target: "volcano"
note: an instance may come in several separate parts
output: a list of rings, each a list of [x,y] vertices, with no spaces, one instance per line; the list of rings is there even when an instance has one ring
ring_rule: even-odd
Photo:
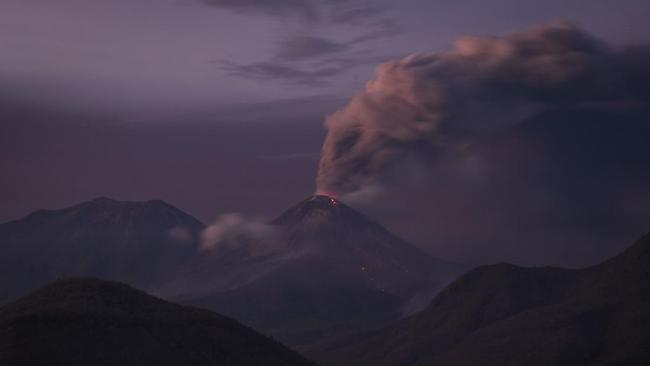
[[[353,274],[374,289],[404,297],[409,297],[439,281],[449,268],[449,264],[431,257],[414,246],[401,240],[377,223],[346,205],[329,196],[318,195],[309,198],[289,209],[271,223],[280,227],[286,236],[290,250],[301,251],[304,258],[308,258],[329,261],[340,270]]]
[[[4,269],[0,282],[0,302],[15,299],[20,295],[59,278],[72,277],[89,277],[122,282],[144,289],[161,297],[214,310],[238,320],[291,345],[305,345],[377,328],[396,320],[426,304],[437,290],[452,279],[460,270],[458,266],[433,258],[412,245],[401,240],[377,223],[333,197],[319,195],[306,198],[263,226],[270,237],[238,237],[235,245],[208,250],[200,248],[199,238],[205,226],[193,217],[162,201],[128,202],[100,198],[60,210],[41,210],[15,221],[0,225],[0,268]]]
[[[0,225],[0,266],[2,273],[0,280],[0,302],[14,299],[20,295],[59,278],[75,276],[92,277],[123,282],[145,288],[152,286],[175,274],[176,270],[194,255],[196,250],[197,236],[204,226],[201,222],[171,205],[159,200],[140,202],[128,202],[102,197],[60,210],[39,210],[21,219]]]
[[[277,231],[279,244],[272,254],[254,258],[244,252],[207,253],[191,265],[188,275],[190,286],[205,284],[198,291],[178,295],[177,300],[208,308],[235,318],[288,344],[300,346],[376,328],[398,319],[429,299],[460,270],[456,266],[434,258],[392,234],[382,226],[333,197],[318,195],[308,198],[285,211],[269,224]]]

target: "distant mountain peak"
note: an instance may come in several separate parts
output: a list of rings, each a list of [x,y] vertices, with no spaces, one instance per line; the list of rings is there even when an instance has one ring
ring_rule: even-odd
[[[157,199],[150,200],[144,201],[125,201],[119,200],[104,196],[101,196],[86,202],[80,204],[79,206],[83,205],[88,206],[103,206],[107,205],[124,206],[159,206],[174,207],[163,200]]]
[[[120,216],[127,220],[130,220],[135,217],[151,217],[149,218],[159,217],[154,220],[166,220],[183,217],[182,221],[194,221],[195,226],[203,226],[199,221],[172,205],[164,201],[158,199],[145,201],[123,201],[103,196],[60,210],[45,210],[50,213],[57,212],[62,212],[87,218],[98,217],[107,218]]]
[[[100,203],[116,202],[120,202],[118,201],[105,196],[101,196],[92,200],[91,202]]]
[[[148,288],[170,276],[194,254],[200,232],[205,226],[194,217],[162,201],[131,202],[114,200],[106,197],[102,197],[61,209],[37,211],[21,219],[0,225],[0,241],[3,251],[0,260],[0,266],[4,271],[0,279],[0,301],[14,298],[25,290],[63,276],[95,277],[120,281]]]

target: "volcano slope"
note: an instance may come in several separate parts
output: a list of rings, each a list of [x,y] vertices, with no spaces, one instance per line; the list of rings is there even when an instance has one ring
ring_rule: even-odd
[[[308,354],[325,365],[349,366],[471,365],[650,365],[650,258],[650,235],[646,235],[623,253],[598,265],[578,270],[554,268],[526,268],[503,264],[480,267],[465,274],[442,291],[426,309],[385,329],[355,342],[335,343],[313,349]]]
[[[327,196],[312,196],[290,208],[270,223],[277,236],[272,252],[256,256],[244,245],[208,252],[192,265],[185,279],[194,285],[205,282],[203,287],[194,293],[179,295],[176,300],[198,306],[209,308],[235,318],[288,344],[302,346],[337,337],[378,328],[400,318],[419,302],[425,305],[435,292],[460,271],[457,266],[433,258],[412,245],[401,240],[376,223],[337,200]]]

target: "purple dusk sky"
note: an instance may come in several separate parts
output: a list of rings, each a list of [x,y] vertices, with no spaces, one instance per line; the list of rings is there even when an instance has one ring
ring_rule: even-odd
[[[40,208],[60,208],[102,195],[124,200],[164,199],[207,223],[226,211],[269,218],[314,191],[321,147],[327,132],[323,125],[326,116],[341,108],[371,80],[378,64],[416,53],[443,52],[453,48],[454,40],[463,35],[500,35],[555,21],[568,21],[616,50],[628,44],[650,44],[650,3],[646,0],[557,0],[535,1],[507,0],[375,0],[1,0],[0,13],[0,223],[15,219]],[[528,263],[589,264],[619,250],[650,226],[640,218],[649,212],[642,204],[650,201],[650,192],[642,187],[647,177],[650,157],[644,157],[611,173],[622,177],[594,188],[593,197],[602,197],[604,192],[617,192],[590,212],[609,212],[581,222],[551,220],[552,210],[544,213],[543,235],[526,248],[523,229],[514,236],[490,228],[479,218],[491,208],[513,209],[514,205],[488,203],[478,211],[464,210],[454,194],[431,198],[431,205],[453,213],[453,217],[426,209],[404,212],[374,205],[358,207],[411,241],[441,256],[455,259],[502,258]],[[513,132],[498,149],[482,141],[481,153],[495,159],[522,152],[521,146],[539,141],[538,135],[524,140]],[[596,165],[565,186],[553,191],[553,198],[577,191],[582,178],[593,179]],[[647,151],[613,154],[622,162]],[[568,165],[551,171],[553,177],[567,177]],[[513,223],[511,214],[493,222],[496,227]],[[564,247],[569,240],[589,243],[571,250]],[[544,242],[557,240],[558,244],[544,253]],[[609,226],[598,233],[591,231],[607,220]],[[524,192],[519,185],[511,189],[515,196]],[[449,188],[436,180],[436,190]],[[476,226],[476,235],[463,235]],[[600,130],[588,136],[608,135]],[[550,178],[544,190],[556,184]],[[581,135],[573,130],[560,135]],[[446,225],[430,225],[429,219]],[[626,136],[616,142],[626,145]]]
[[[19,96],[33,96],[56,102],[126,109],[133,114],[207,106],[213,108],[217,106],[319,95],[351,96],[371,76],[373,67],[381,61],[417,52],[431,52],[447,48],[454,39],[464,34],[498,34],[553,20],[572,20],[600,38],[617,43],[644,41],[650,36],[649,7],[646,1],[566,0],[533,1],[493,0],[430,1],[422,0],[388,1],[320,0],[119,0],[111,1],[85,0],[4,0],[0,6],[0,77],[4,88]]]

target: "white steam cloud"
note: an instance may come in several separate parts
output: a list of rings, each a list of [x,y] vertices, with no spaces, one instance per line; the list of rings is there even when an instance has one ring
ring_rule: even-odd
[[[213,224],[209,226],[201,233],[200,242],[200,250],[205,251],[220,252],[224,253],[236,251],[244,251],[251,256],[264,256],[272,254],[282,250],[285,244],[280,231],[274,226],[259,220],[246,218],[239,214],[235,213],[230,213],[219,216]]]

